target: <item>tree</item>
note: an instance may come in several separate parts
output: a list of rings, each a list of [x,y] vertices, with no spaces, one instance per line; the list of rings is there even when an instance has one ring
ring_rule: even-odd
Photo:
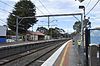
[[[47,29],[44,27],[38,27],[36,31],[38,31],[44,34],[48,34],[48,29]]]
[[[49,30],[44,27],[38,27],[36,31],[38,31],[47,35],[49,35],[53,38],[66,37],[67,35],[67,33],[66,35],[64,30],[57,27],[53,28],[49,28]]]
[[[90,23],[89,19],[85,19],[84,21],[83,19],[83,28],[85,28],[91,25],[91,21]]]
[[[49,35],[53,38],[58,38],[59,36],[59,31],[54,28],[49,28],[48,35]]]
[[[64,30],[57,27],[53,28],[50,28],[48,32],[48,36],[49,35],[53,38],[60,38],[65,37],[65,31]]]
[[[81,22],[80,21],[76,21],[73,26],[73,29],[77,31],[75,32],[79,32],[77,33],[81,32]]]
[[[36,9],[34,4],[29,0],[20,0],[19,2],[15,4],[14,11],[13,9],[12,14],[11,12],[7,20],[8,22],[8,26],[11,30],[15,31],[16,29],[16,19],[18,15],[19,17],[18,22],[19,21],[23,18],[19,18],[21,17],[25,17],[34,16],[34,18],[26,18],[28,19],[25,18],[20,22],[18,26],[19,27],[18,31],[19,29],[19,33],[22,33],[20,34],[25,33],[26,33],[29,28],[37,22],[35,15],[36,13]],[[13,16],[14,15],[16,16]]]
[[[73,37],[77,35],[79,33],[75,32],[72,32],[71,35],[71,37]]]

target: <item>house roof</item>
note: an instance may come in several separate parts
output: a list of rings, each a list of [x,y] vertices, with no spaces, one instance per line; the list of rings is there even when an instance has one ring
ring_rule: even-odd
[[[30,32],[31,35],[39,35],[43,36],[46,35],[40,32]]]

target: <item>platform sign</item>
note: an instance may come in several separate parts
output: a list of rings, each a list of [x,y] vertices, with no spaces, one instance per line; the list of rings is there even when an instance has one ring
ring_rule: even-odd
[[[90,30],[90,40],[91,44],[100,44],[100,30]]]
[[[7,28],[6,26],[0,26],[0,36],[6,36],[6,32]]]

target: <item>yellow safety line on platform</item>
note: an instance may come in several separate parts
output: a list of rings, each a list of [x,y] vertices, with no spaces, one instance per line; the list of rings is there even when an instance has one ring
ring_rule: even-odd
[[[66,46],[68,47],[66,47],[63,55],[61,61],[60,66],[63,66],[64,59],[68,50],[69,44]],[[68,44],[70,42],[72,40],[68,41]]]

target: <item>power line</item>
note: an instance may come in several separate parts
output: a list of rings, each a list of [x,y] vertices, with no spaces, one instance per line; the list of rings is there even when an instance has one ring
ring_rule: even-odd
[[[0,10],[10,13],[12,13],[4,9],[0,8]]]
[[[49,14],[51,14],[48,10],[46,6],[44,6],[44,4],[40,1],[42,0],[38,0],[45,9],[46,9]]]
[[[0,1],[2,3],[13,8],[14,8],[14,7],[2,1]],[[37,6],[36,8],[43,14],[44,14]],[[1,10],[3,10],[7,12],[9,12],[3,9]]]
[[[14,7],[2,1],[0,1],[0,2],[13,8],[14,8]]]
[[[8,22],[6,22],[1,19],[0,20],[1,21],[3,22],[0,23],[4,24]]]
[[[98,0],[88,13],[85,15],[88,15],[95,7],[99,2],[100,0]]]
[[[38,10],[39,11],[43,14],[44,14],[35,4],[36,0],[32,0],[34,1],[35,8],[36,7]]]
[[[36,8],[43,14],[44,14],[37,6]]]
[[[48,12],[49,13],[51,14],[41,1],[39,0],[39,1],[42,5]],[[14,7],[2,1],[0,1],[0,2],[13,8],[14,8]],[[3,9],[2,9],[0,8],[2,11],[7,11],[5,12],[12,13],[8,11],[7,10]],[[43,14],[44,14],[37,6],[36,8]],[[77,19],[79,22],[79,19],[73,15],[73,17]],[[90,0],[90,1],[91,1],[92,0]],[[54,17],[54,19],[55,19],[55,18]]]
[[[42,0],[38,0],[41,4],[47,11],[50,15],[51,14],[49,10],[48,12],[48,10],[41,1]],[[73,15],[74,19],[75,17],[79,22],[80,20],[78,18]],[[54,19],[56,20],[55,17]]]
[[[51,14],[49,10],[47,8],[41,1],[42,0],[38,0],[41,4],[46,10],[49,14]],[[54,17],[53,18],[56,20]]]
[[[76,20],[80,21],[74,14],[73,16]]]
[[[87,8],[89,5],[91,1],[92,0],[89,0],[88,4],[85,6]]]

